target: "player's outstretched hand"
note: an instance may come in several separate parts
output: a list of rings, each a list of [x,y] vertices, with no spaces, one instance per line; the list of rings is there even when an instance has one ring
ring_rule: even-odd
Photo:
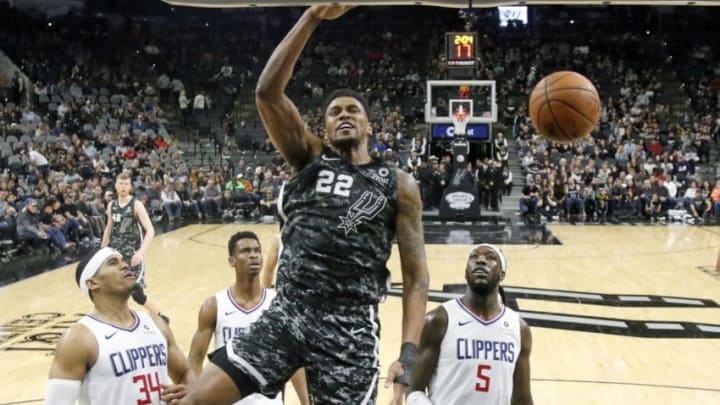
[[[132,267],[136,267],[142,264],[143,257],[139,253],[135,253],[131,258],[130,266]]]
[[[332,20],[337,18],[343,15],[348,11],[355,7],[348,5],[315,5],[310,8],[310,12],[316,17],[320,19],[327,20]]]
[[[186,386],[182,384],[174,385],[169,385],[161,384],[162,392],[162,401],[166,402],[169,405],[179,404],[179,401],[186,395],[187,391]]]
[[[395,383],[393,383],[397,377],[403,375],[405,371],[403,365],[398,361],[394,361],[390,366],[388,371],[388,375],[385,384],[385,388],[389,388],[392,383],[393,389],[393,397],[390,405],[402,405],[403,403],[406,385]]]

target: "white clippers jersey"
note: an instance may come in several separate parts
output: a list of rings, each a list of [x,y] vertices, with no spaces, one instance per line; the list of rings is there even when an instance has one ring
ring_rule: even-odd
[[[251,324],[257,320],[260,316],[270,305],[273,299],[276,295],[276,291],[272,289],[264,289],[262,297],[256,306],[248,310],[245,309],[235,302],[230,287],[215,294],[217,304],[216,325],[214,339],[215,349],[225,346],[228,341],[244,332]],[[234,404],[238,405],[283,405],[282,394],[279,392],[275,399],[271,399],[260,394],[253,394]]]
[[[89,329],[94,335],[97,341],[98,349],[97,361],[90,369],[83,380],[78,401],[80,405],[131,404],[140,404],[157,405],[164,404],[161,400],[161,384],[169,384],[167,365],[167,340],[148,314],[133,311],[136,321],[132,327],[124,328],[105,322],[90,315],[86,315],[78,321]]]
[[[235,302],[232,296],[231,289],[228,288],[215,294],[217,305],[216,323],[214,339],[215,349],[225,346],[226,343],[234,337],[243,333],[269,306],[276,294],[275,290],[271,289],[264,289],[262,297],[256,306],[250,309],[245,309]]]
[[[448,315],[448,325],[441,347],[437,366],[430,383],[429,389],[430,399],[437,405],[460,405],[475,404],[508,405],[511,401],[513,389],[513,378],[515,367],[521,348],[520,318],[518,313],[504,306],[498,316],[491,320],[485,321],[475,315],[458,299],[443,303]]]

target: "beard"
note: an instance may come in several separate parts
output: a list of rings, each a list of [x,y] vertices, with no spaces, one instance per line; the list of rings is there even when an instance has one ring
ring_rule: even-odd
[[[488,295],[495,290],[499,283],[499,279],[490,280],[484,284],[469,284],[469,288],[475,293],[482,296]]]
[[[333,147],[341,151],[350,151],[351,149],[359,144],[359,137],[344,137],[339,139],[335,138],[330,140]]]

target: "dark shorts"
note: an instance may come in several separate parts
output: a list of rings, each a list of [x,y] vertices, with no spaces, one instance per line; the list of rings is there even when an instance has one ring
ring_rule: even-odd
[[[363,405],[375,403],[379,374],[379,327],[376,305],[327,309],[320,309],[292,303],[278,295],[273,301],[269,309],[248,329],[247,333],[230,341],[226,349],[228,362],[211,360],[234,380],[244,396],[252,393],[253,387],[243,387],[236,374],[238,369],[257,383],[260,392],[267,396],[274,396],[298,368],[305,367],[310,395],[314,404]]]

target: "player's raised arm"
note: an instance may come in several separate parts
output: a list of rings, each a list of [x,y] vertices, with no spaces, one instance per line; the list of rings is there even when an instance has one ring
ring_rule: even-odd
[[[112,229],[113,222],[112,219],[112,201],[107,204],[106,213],[106,225],[104,230],[102,239],[101,243],[101,247],[105,247],[109,245]]]
[[[277,268],[280,239],[280,235],[278,234],[272,238],[270,242],[264,250],[266,257],[264,261],[264,266],[261,275],[261,285],[266,288],[273,288],[275,284],[275,280]]]
[[[290,80],[297,61],[309,38],[321,20],[338,18],[351,7],[347,6],[313,6],[307,10],[273,52],[259,78],[256,90],[256,102],[259,114],[271,140],[285,158],[294,168],[299,170],[321,152],[322,146],[321,140],[308,132],[296,106],[284,93]]]

